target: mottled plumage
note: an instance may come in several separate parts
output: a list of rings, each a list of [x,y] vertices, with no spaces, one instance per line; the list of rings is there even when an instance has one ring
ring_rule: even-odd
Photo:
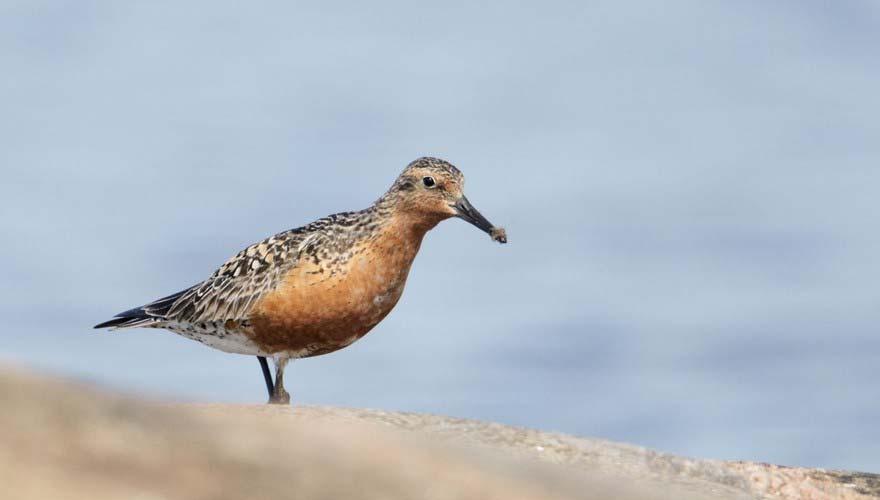
[[[385,195],[367,209],[330,215],[302,227],[282,232],[246,248],[226,262],[202,283],[144,306],[123,312],[111,320],[96,326],[120,328],[141,327],[164,328],[223,351],[273,357],[277,366],[275,394],[270,394],[272,402],[287,401],[280,376],[288,359],[319,355],[345,347],[364,335],[389,313],[400,297],[412,262],[419,249],[424,234],[442,220],[454,216],[461,217],[493,235],[493,239],[506,243],[504,233],[490,224],[471,206],[461,191],[464,181],[461,172],[449,163],[435,158],[421,158],[409,164]]]

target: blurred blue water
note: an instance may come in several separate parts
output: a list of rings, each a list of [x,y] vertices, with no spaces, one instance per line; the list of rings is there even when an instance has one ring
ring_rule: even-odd
[[[435,412],[621,440],[693,456],[880,471],[880,416],[877,203],[880,150],[879,8],[877,2],[578,2],[415,5],[403,2],[310,6],[296,3],[158,2],[145,3],[6,1],[0,5],[2,183],[0,297],[7,324],[0,334],[0,358],[126,390],[185,400],[261,402],[265,395],[255,359],[220,353],[164,332],[94,333],[89,327],[112,314],[198,282],[238,249],[267,235],[336,211],[365,207],[383,192],[407,162],[426,153],[450,159],[466,173],[468,196],[492,222],[507,227],[512,243],[502,248],[459,220],[444,223],[428,236],[398,309],[369,336],[341,352],[292,364],[289,384],[297,402]]]

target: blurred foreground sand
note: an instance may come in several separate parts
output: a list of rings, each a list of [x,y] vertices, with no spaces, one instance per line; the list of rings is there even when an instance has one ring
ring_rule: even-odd
[[[108,394],[78,385],[4,369],[0,374],[0,497],[15,499],[207,499],[276,498],[327,499],[694,499],[705,498],[743,499],[767,496],[774,498],[875,498],[880,492],[879,476],[780,467],[756,463],[691,460],[622,444],[438,416],[337,408],[222,405],[173,405],[144,402]]]

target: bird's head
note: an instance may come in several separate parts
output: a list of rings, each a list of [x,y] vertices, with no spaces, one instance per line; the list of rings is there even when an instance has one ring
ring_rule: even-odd
[[[423,220],[430,226],[448,218],[455,217],[461,218],[489,234],[496,242],[507,243],[504,229],[493,226],[480,212],[476,210],[463,193],[464,176],[453,164],[437,158],[423,157],[410,163],[400,175],[384,198],[393,203],[396,210]]]

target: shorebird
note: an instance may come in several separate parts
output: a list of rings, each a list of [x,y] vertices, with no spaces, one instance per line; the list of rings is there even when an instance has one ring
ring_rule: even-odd
[[[412,263],[427,232],[445,219],[457,216],[486,232],[497,242],[507,243],[506,230],[494,226],[472,206],[463,193],[464,177],[455,166],[441,159],[424,157],[410,163],[381,198],[364,210],[334,214],[298,228],[282,232],[249,246],[225,262],[206,280],[182,291],[118,314],[95,328],[163,328],[221,351],[258,356],[271,404],[289,404],[290,396],[283,386],[284,371],[289,360],[322,355],[347,347],[365,335],[389,313],[401,297]],[[274,383],[266,359],[271,358],[276,366]]]

